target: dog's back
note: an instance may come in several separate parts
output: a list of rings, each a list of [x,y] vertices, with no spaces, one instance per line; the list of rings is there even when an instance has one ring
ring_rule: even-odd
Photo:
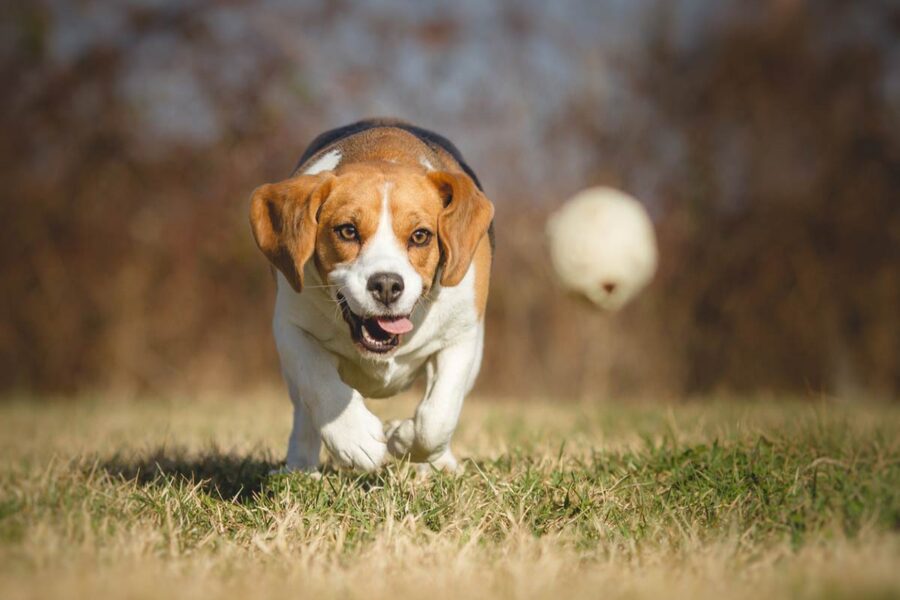
[[[469,166],[456,146],[449,140],[443,136],[432,131],[419,127],[398,119],[382,118],[370,118],[324,132],[315,138],[304,151],[295,168],[294,173],[298,172],[309,160],[323,150],[350,136],[356,135],[375,128],[391,128],[400,129],[413,135],[436,152],[441,151],[448,153],[474,182],[479,189],[483,189],[479,180],[473,169]]]

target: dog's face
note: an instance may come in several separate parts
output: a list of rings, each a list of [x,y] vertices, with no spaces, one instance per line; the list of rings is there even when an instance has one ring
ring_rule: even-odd
[[[357,348],[365,355],[388,356],[413,327],[409,318],[420,299],[431,289],[439,269],[441,286],[457,286],[467,271],[478,243],[487,230],[493,215],[493,207],[468,176],[461,173],[423,172],[415,168],[385,163],[355,163],[333,172],[295,177],[284,182],[262,186],[253,193],[250,221],[259,247],[299,293],[303,287],[303,266],[312,259],[330,295],[338,304]]]

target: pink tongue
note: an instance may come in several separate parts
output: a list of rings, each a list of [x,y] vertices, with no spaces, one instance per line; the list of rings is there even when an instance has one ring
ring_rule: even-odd
[[[381,329],[392,334],[403,334],[413,330],[413,323],[407,318],[376,318],[376,322]]]

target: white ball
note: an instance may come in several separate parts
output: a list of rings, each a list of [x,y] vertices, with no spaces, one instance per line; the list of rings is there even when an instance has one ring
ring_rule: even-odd
[[[657,246],[653,226],[648,214],[639,201],[624,193],[607,187],[595,187],[581,191],[550,216],[547,229],[552,264],[562,286],[573,292],[584,296],[599,308],[612,311],[620,309],[640,292],[653,278],[657,265]]]

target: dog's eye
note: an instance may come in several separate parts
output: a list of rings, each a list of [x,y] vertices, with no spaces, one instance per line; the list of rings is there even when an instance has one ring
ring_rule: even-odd
[[[409,243],[414,246],[423,246],[427,245],[430,241],[432,236],[432,232],[428,230],[423,228],[424,229],[418,229],[412,233],[409,239]]]
[[[359,235],[358,231],[354,225],[350,224],[343,224],[335,227],[335,231],[342,240],[347,241],[359,241]]]

